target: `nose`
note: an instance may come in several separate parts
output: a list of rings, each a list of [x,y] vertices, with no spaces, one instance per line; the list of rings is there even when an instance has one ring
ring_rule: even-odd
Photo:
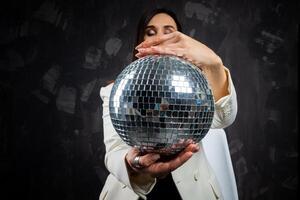
[[[165,34],[163,30],[164,29],[159,29],[156,35],[156,37],[160,37],[164,35]]]

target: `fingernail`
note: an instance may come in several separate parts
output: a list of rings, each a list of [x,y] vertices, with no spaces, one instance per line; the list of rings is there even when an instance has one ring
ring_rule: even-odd
[[[154,160],[157,160],[161,157],[160,156],[159,154],[155,154],[153,157]]]
[[[188,154],[188,157],[192,157],[194,153],[192,152],[188,152],[187,156]]]
[[[137,50],[142,46],[140,45],[139,45],[134,48]]]

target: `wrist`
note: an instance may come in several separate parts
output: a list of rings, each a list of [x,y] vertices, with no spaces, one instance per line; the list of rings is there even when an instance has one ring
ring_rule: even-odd
[[[215,72],[224,72],[222,59],[219,56],[215,55],[214,58],[210,64],[210,65],[207,70],[209,70]]]

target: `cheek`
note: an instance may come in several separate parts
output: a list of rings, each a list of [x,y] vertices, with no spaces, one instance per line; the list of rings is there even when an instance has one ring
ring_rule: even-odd
[[[149,36],[145,35],[143,39],[145,39],[142,41],[144,41],[148,40],[152,37],[154,36]]]

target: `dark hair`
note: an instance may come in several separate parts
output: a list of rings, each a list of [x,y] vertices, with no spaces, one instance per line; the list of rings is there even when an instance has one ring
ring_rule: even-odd
[[[182,31],[182,27],[178,20],[176,15],[173,11],[163,8],[158,8],[160,9],[155,9],[144,13],[140,19],[137,28],[136,40],[135,43],[134,48],[140,43],[144,40],[145,30],[146,26],[155,15],[160,13],[164,13],[172,17],[176,24],[177,28],[177,30],[181,32]],[[133,52],[133,61],[137,59],[135,56],[135,55],[137,52],[138,51],[134,49]]]

